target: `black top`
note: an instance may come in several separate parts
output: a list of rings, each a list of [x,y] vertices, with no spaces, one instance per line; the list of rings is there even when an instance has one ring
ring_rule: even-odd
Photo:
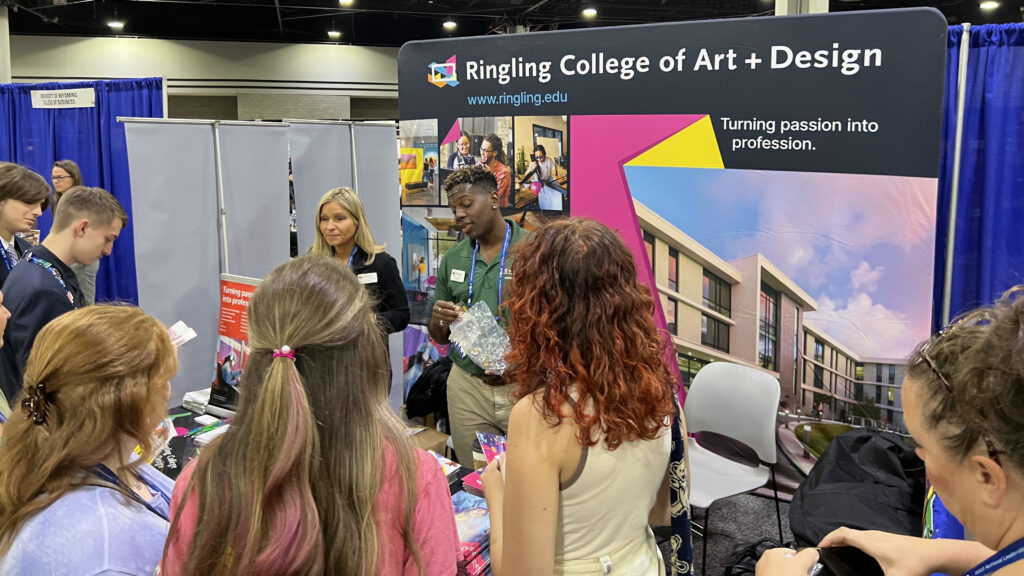
[[[52,270],[25,259],[21,260],[10,273],[3,287],[4,298],[3,304],[11,313],[3,338],[4,345],[0,350],[0,388],[10,402],[21,387],[21,380],[28,356],[38,332],[54,318],[85,305],[85,299],[74,273],[68,266],[41,244],[28,249],[27,253],[51,264],[60,276],[64,286],[56,278]]]
[[[395,259],[385,252],[378,253],[370,265],[364,264],[368,256],[363,249],[358,247],[352,261],[352,271],[367,289],[375,302],[374,311],[386,334],[400,332],[406,328],[410,319],[410,309],[404,286]]]
[[[18,236],[14,236],[14,247],[20,261],[20,259],[31,246],[29,242]],[[6,266],[0,261],[0,286],[2,286],[6,280],[9,274]],[[2,249],[2,245],[0,245],[0,249]]]

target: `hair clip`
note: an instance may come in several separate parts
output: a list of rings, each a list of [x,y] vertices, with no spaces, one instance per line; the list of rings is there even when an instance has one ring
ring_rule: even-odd
[[[28,387],[26,391],[26,396],[22,401],[22,411],[25,415],[25,419],[30,419],[35,425],[42,425],[46,423],[48,414],[49,402],[47,391],[44,383],[40,383],[36,385]]]
[[[290,359],[294,362],[295,360],[295,352],[289,346],[285,345],[278,349],[274,350],[273,355],[274,358],[283,357]]]

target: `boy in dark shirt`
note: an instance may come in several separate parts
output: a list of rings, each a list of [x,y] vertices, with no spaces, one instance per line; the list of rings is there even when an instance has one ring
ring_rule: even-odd
[[[70,267],[74,262],[88,267],[102,256],[110,254],[114,242],[127,222],[127,215],[117,200],[108,192],[99,188],[75,187],[65,193],[57,207],[51,232],[41,244],[30,248],[10,273],[4,285],[5,306],[10,310],[11,315],[0,351],[0,387],[9,402],[20,389],[23,371],[36,335],[51,319],[85,305],[85,298]]]

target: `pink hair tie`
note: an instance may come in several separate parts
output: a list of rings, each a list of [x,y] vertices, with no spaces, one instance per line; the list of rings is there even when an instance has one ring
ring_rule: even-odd
[[[274,350],[273,356],[274,358],[283,357],[290,359],[294,362],[295,358],[295,352],[288,345],[283,346],[279,349]]]

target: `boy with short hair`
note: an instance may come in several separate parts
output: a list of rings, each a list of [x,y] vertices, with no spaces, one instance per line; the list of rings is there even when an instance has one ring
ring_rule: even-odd
[[[50,194],[50,187],[42,176],[20,165],[0,161],[0,286],[5,282],[10,272],[32,244],[24,238],[17,236],[18,233],[27,233],[35,228],[38,216],[46,209]]]
[[[21,389],[21,379],[28,356],[37,334],[48,322],[65,313],[85,305],[85,298],[70,267],[74,262],[87,267],[103,256],[110,254],[114,242],[127,222],[127,216],[122,206],[110,193],[100,188],[75,187],[64,193],[57,207],[51,232],[42,243],[29,249],[22,260],[11,272],[4,286],[5,304],[11,313],[0,354],[0,387],[9,401]]]

